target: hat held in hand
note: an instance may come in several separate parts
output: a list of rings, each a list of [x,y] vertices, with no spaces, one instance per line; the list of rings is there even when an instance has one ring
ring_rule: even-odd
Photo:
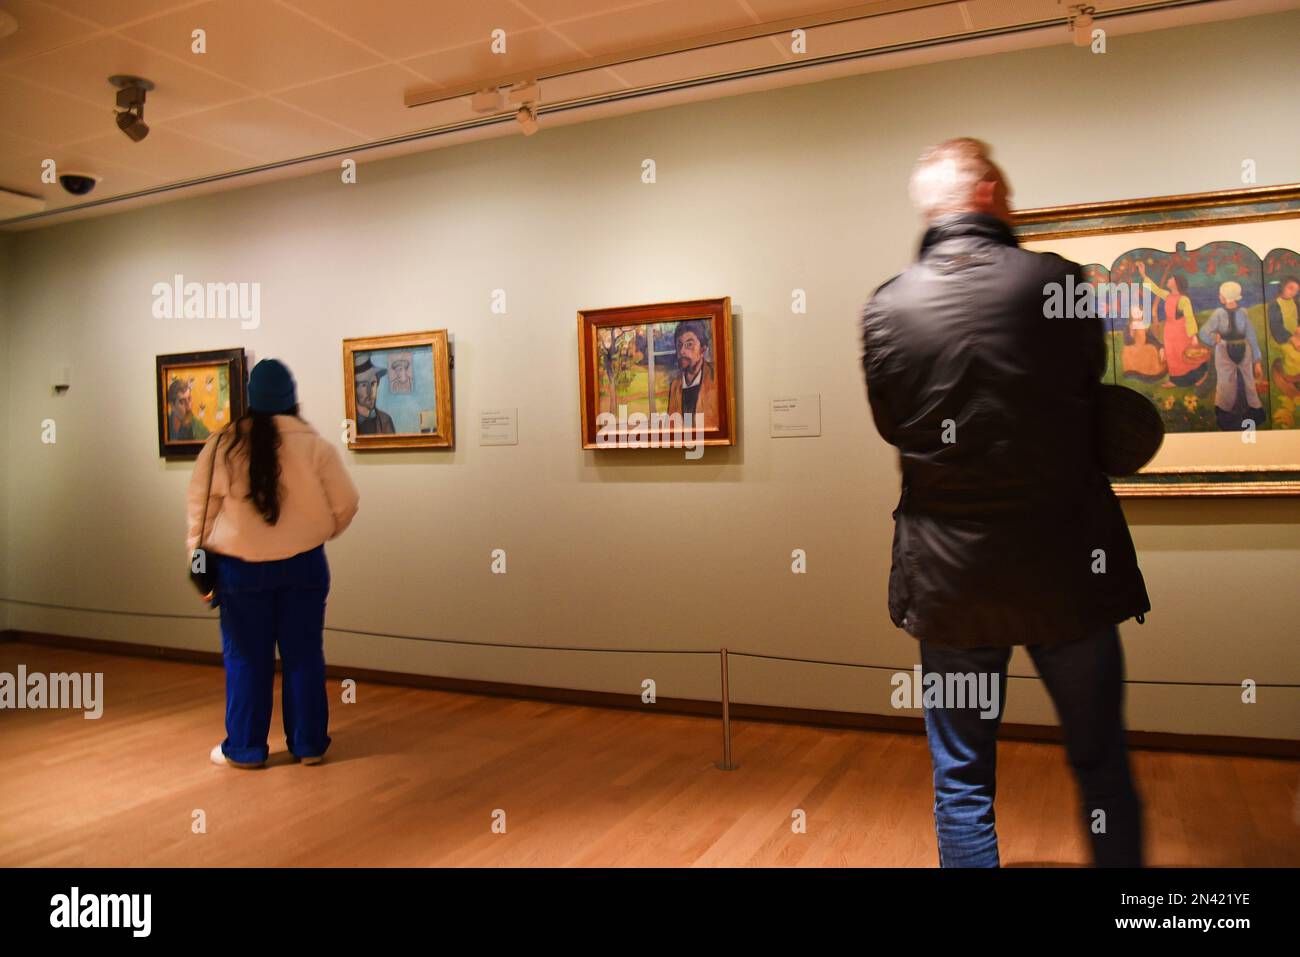
[[[1162,443],[1165,431],[1162,418],[1152,401],[1137,391],[1120,385],[1102,384],[1099,391],[1095,417],[1096,444],[1099,463],[1104,473],[1114,477],[1123,477],[1135,474],[1155,456]]]

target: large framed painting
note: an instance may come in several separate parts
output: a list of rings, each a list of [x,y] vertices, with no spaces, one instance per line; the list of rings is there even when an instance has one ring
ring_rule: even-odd
[[[582,445],[584,449],[695,447],[702,445],[734,445],[737,438],[730,298],[721,298],[579,311],[577,319]]]
[[[446,329],[363,338],[352,338],[343,340],[343,358],[346,418],[350,424],[348,448],[356,450],[425,447],[450,448],[454,443],[451,390],[451,363]]]
[[[1133,496],[1297,495],[1300,485],[1300,184],[1028,210],[1015,213],[1014,226],[1024,248],[1053,251],[1084,266],[1085,277],[1097,290],[1095,310],[1105,322],[1110,362],[1104,378],[1147,395],[1165,420],[1166,438],[1156,457],[1136,475],[1114,483],[1117,494]]]
[[[246,358],[242,348],[200,352],[156,356],[156,377],[159,454],[165,458],[192,458],[198,454],[208,436],[244,414],[246,391]]]

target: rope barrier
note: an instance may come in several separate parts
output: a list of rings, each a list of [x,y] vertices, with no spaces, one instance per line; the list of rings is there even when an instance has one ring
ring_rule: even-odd
[[[363,636],[474,647],[588,653],[715,655],[721,653],[716,649],[629,648],[541,645],[441,638],[326,626],[325,631]],[[172,613],[141,612],[62,605],[0,597],[0,602],[77,612],[185,620],[216,621],[213,616]],[[747,652],[728,649],[727,654],[735,657],[881,671],[911,673],[916,666],[888,666]],[[1135,685],[1211,687],[1241,687],[1240,682],[1224,682],[1149,680],[1125,678],[1125,683]],[[1281,689],[1300,689],[1297,683],[1257,683],[1256,688]],[[1007,674],[1008,679],[1034,680],[1039,676]]]

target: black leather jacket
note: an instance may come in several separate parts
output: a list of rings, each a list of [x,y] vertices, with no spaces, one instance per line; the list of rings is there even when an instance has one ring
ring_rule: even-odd
[[[1144,615],[1150,604],[1123,512],[1095,458],[1092,434],[1096,390],[1106,362],[1103,325],[1097,318],[1045,318],[1046,284],[1084,281],[1079,266],[1058,256],[1021,250],[1009,226],[992,216],[970,213],[937,219],[926,232],[916,264],[877,290],[861,314],[862,360],[872,414],[881,436],[899,449],[903,491],[896,511],[888,606],[892,621],[917,638],[968,647],[1050,643],[1081,638],[1100,626]]]

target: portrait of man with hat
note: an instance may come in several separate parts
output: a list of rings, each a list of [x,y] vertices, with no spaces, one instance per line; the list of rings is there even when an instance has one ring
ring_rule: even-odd
[[[358,435],[397,434],[392,417],[377,407],[377,398],[379,381],[381,377],[387,374],[387,369],[374,366],[368,354],[354,365],[354,379],[356,426]]]

